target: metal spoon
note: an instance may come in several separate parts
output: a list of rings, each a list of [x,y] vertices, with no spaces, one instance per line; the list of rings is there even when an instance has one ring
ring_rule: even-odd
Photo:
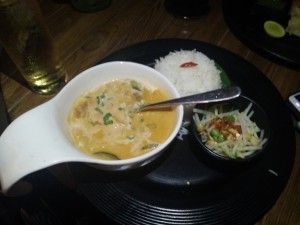
[[[231,86],[233,87],[223,88],[211,91],[193,95],[177,98],[165,101],[155,103],[146,105],[140,107],[139,111],[144,111],[148,110],[164,108],[183,104],[195,104],[204,103],[219,102],[229,100],[236,98],[241,94],[241,90],[240,87],[235,86]]]

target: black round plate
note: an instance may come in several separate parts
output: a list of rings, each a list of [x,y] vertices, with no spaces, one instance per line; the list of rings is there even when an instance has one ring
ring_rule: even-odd
[[[164,39],[145,42],[131,46],[112,54],[104,59],[101,63],[115,60],[132,61],[152,66],[157,58],[167,55],[171,51],[183,49],[188,50],[195,49],[202,52],[217,62],[226,72],[231,82],[239,85],[242,89],[243,94],[255,100],[265,111],[270,120],[272,130],[267,151],[258,162],[248,167],[237,171],[224,171],[207,164],[198,154],[199,147],[196,143],[191,132],[191,126],[182,127],[176,139],[170,146],[163,156],[153,163],[143,168],[123,173],[114,173],[104,172],[81,164],[71,165],[71,168],[79,182],[79,190],[96,207],[113,221],[123,224],[239,224],[251,224],[259,218],[272,206],[279,196],[288,179],[293,165],[295,150],[295,136],[291,120],[280,95],[273,85],[262,73],[249,63],[230,52],[226,50],[206,43],[188,40],[172,39]]]
[[[265,57],[278,63],[294,69],[300,69],[300,37],[287,34],[282,38],[273,38],[266,34],[263,27],[264,22],[268,20],[274,20],[286,27],[289,19],[289,12],[292,0],[282,1],[255,1],[223,0],[223,10],[224,18],[233,34],[238,38],[246,45],[253,50]],[[283,5],[279,8],[259,4],[259,2],[267,2],[276,4],[276,2],[283,3]]]

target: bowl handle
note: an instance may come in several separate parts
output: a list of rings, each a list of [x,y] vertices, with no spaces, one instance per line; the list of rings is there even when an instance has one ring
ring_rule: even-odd
[[[73,154],[69,143],[64,135],[61,127],[62,125],[55,121],[54,110],[55,105],[53,101],[49,101],[25,113],[12,122],[3,133],[0,138],[0,176],[1,188],[4,193],[14,184],[23,177],[33,172],[60,163],[74,160],[74,152]]]

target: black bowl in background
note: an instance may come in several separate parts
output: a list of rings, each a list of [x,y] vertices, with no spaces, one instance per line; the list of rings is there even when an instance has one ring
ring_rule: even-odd
[[[236,99],[216,104],[217,103],[202,105],[196,105],[195,108],[209,109],[210,107],[214,107],[222,105],[223,111],[229,111],[237,109],[241,112],[251,103],[253,103],[251,109],[255,111],[251,119],[252,121],[256,123],[259,128],[264,130],[264,136],[268,141],[264,145],[262,149],[256,151],[252,154],[244,158],[238,158],[236,159],[220,155],[216,153],[210,149],[203,143],[200,135],[197,130],[195,122],[193,120],[193,135],[195,139],[199,146],[194,152],[201,157],[198,157],[207,164],[207,165],[223,171],[235,169],[249,166],[256,162],[268,149],[268,145],[270,141],[271,133],[270,125],[268,117],[262,108],[254,101],[249,98],[244,96],[241,96]]]

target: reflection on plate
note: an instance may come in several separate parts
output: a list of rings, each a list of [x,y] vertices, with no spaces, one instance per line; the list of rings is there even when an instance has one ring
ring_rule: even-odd
[[[153,66],[155,59],[166,55],[171,51],[183,49],[190,50],[197,49],[216,61],[227,74],[231,83],[239,85],[243,89],[243,94],[255,100],[265,111],[271,123],[271,135],[266,152],[258,162],[242,170],[227,172],[206,163],[198,153],[199,145],[195,145],[195,140],[191,132],[191,126],[185,123],[182,127],[175,140],[160,160],[140,170],[132,171],[126,174],[122,173],[109,173],[93,169],[89,166],[79,165],[72,165],[71,169],[80,183],[79,190],[92,204],[113,221],[123,224],[239,224],[252,224],[266,212],[274,203],[279,196],[286,183],[292,168],[295,150],[295,140],[292,123],[284,106],[281,96],[269,80],[259,71],[249,63],[228,51],[206,43],[194,41],[175,39],[164,39],[140,43],[121,50],[105,58],[101,62],[118,60],[131,61]]]
[[[300,69],[300,37],[286,34],[283,38],[273,38],[265,33],[263,23],[268,20],[273,20],[282,24],[285,28],[288,22],[290,5],[291,1],[245,1],[233,0],[235,1],[223,0],[223,12],[225,20],[231,30],[242,42],[255,51],[276,62],[295,69]],[[263,4],[263,2],[268,2],[272,4],[278,2],[284,4],[277,7],[273,7]]]

